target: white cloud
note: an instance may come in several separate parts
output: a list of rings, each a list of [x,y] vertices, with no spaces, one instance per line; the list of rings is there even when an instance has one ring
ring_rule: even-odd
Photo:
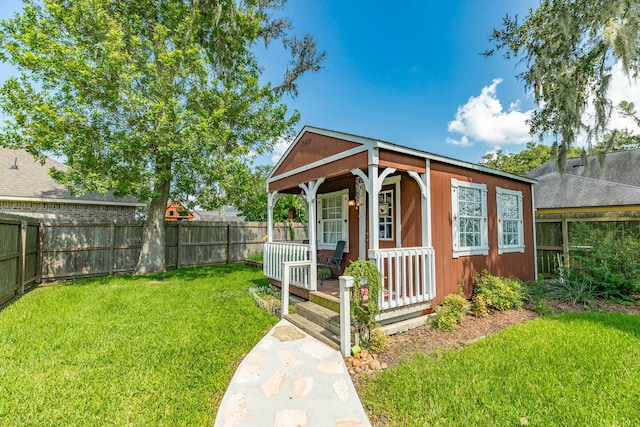
[[[461,139],[459,140],[454,139],[449,137],[447,137],[445,143],[453,145],[463,147],[468,147],[473,145],[473,143],[469,141],[466,135],[463,135]]]
[[[476,97],[471,96],[465,105],[458,107],[454,121],[448,122],[448,132],[463,134],[460,143],[464,140],[469,144],[463,146],[470,146],[469,138],[491,145],[499,145],[522,144],[530,141],[529,126],[526,121],[531,118],[533,110],[521,112],[519,101],[510,104],[508,111],[504,111],[502,105],[497,97],[497,87],[503,79],[494,79],[491,85],[483,88],[480,95]]]
[[[293,141],[293,139],[288,139],[281,136],[274,145],[272,152],[271,160],[274,164],[278,162],[282,156],[287,150]]]

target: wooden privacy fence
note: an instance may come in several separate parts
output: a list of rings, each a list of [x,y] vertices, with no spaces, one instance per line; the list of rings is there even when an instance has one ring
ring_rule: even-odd
[[[42,247],[42,280],[55,280],[133,272],[140,253],[143,224],[137,223],[115,223],[79,224],[64,223],[56,224],[44,224]],[[251,254],[262,251],[267,228],[266,223],[228,223],[192,221],[194,222],[165,222],[166,237],[165,264],[167,269],[171,269],[190,266],[231,263],[247,259]],[[279,226],[275,232],[277,237],[284,239],[288,232],[286,226]],[[306,236],[305,228],[301,223],[297,228],[297,235]]]
[[[133,272],[140,252],[143,225],[139,223],[38,223],[33,220],[26,221],[2,216],[0,220],[0,306],[25,290],[42,281],[50,281]],[[246,260],[250,255],[263,250],[267,228],[267,223],[228,223],[196,221],[190,222],[167,222],[165,260],[168,269],[190,266],[230,263]],[[286,240],[290,233],[285,225],[279,224],[274,229],[274,240]],[[297,239],[306,239],[306,224],[295,224]]]
[[[8,219],[1,219],[0,224],[0,306],[17,295],[21,295],[26,290],[40,281],[38,275],[39,256],[38,249],[39,223]]]

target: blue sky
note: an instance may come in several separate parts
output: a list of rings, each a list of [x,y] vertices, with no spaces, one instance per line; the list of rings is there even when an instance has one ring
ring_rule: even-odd
[[[487,38],[495,27],[500,28],[504,14],[525,16],[530,8],[536,8],[539,0],[455,0],[451,1],[409,0],[396,4],[386,1],[290,0],[284,13],[291,17],[295,30],[299,33],[310,32],[327,52],[325,70],[305,76],[300,80],[300,95],[295,99],[287,99],[288,105],[299,110],[302,116],[299,126],[309,125],[371,137],[476,163],[485,154],[499,147],[508,152],[519,152],[531,139],[526,122],[534,107],[532,99],[525,91],[524,84],[515,77],[525,69],[516,61],[506,61],[500,54],[487,58],[479,54],[492,47]],[[623,83],[615,86],[617,97],[631,92]],[[630,99],[640,106],[640,91],[635,87]],[[616,127],[632,127],[631,122],[615,119]],[[271,57],[266,54],[268,70],[278,68]],[[281,143],[277,151],[282,152],[287,143]],[[268,74],[269,78],[277,80],[279,74]]]
[[[487,59],[479,54],[492,46],[487,39],[493,28],[499,27],[505,14],[525,16],[529,9],[538,6],[538,0],[455,0],[451,1],[409,0],[398,3],[375,0],[289,0],[283,13],[291,18],[296,34],[309,33],[316,37],[320,48],[326,50],[327,58],[320,72],[303,76],[299,82],[300,93],[297,98],[285,97],[285,103],[302,113],[298,128],[308,125],[371,137],[475,163],[486,153],[499,147],[511,152],[519,152],[530,139],[525,121],[534,106],[517,74],[523,70],[516,61],[506,61],[499,55]],[[260,54],[266,70],[263,77],[277,83],[283,73],[287,58],[275,46]],[[1,19],[22,8],[20,0],[2,0]],[[4,64],[0,64],[0,82],[13,71]],[[640,91],[634,85],[631,100],[640,106]],[[287,148],[284,140],[276,148],[275,158]],[[619,87],[617,92],[629,94],[629,88]],[[271,163],[270,155],[258,161]]]

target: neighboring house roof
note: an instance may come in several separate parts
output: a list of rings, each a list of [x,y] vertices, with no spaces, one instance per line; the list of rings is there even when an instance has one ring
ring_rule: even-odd
[[[361,146],[358,148],[350,149],[334,155],[311,162],[306,166],[310,167],[323,164],[332,161],[350,156],[369,149],[385,149],[392,152],[401,153],[477,171],[509,178],[515,180],[533,184],[536,180],[497,170],[484,166],[463,161],[392,143],[378,140],[373,138],[365,137],[342,132],[330,130],[309,126],[304,126],[287,150],[276,164],[267,178],[267,184],[286,175],[292,175],[298,172],[298,170],[290,171],[284,174],[277,174],[278,170],[297,144],[304,143],[303,136],[308,132],[335,138],[354,143]]]
[[[53,167],[60,170],[66,170],[68,166],[48,157],[43,165],[24,150],[18,149],[11,149],[0,147],[0,200],[9,201],[73,203],[132,206],[145,206],[132,197],[115,197],[111,192],[104,195],[96,194],[87,194],[80,196],[72,196],[64,185],[59,184],[47,172]]]
[[[190,220],[194,218],[193,213],[188,210],[182,203],[178,201],[169,202],[165,211],[165,220],[173,221],[178,220]]]
[[[629,150],[605,154],[603,166],[601,166],[598,155],[588,156],[586,166],[580,158],[572,158],[567,160],[565,173],[561,176],[554,160],[547,162],[526,175],[537,180],[537,185],[535,189],[535,205],[537,209],[594,207],[640,205],[640,150]]]
[[[236,222],[245,222],[245,218],[238,215],[241,213],[235,207],[231,206],[225,206],[220,209],[211,211],[195,210],[193,212],[196,220],[205,221],[213,221]]]

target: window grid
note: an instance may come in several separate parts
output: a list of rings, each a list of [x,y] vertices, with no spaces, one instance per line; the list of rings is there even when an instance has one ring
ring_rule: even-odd
[[[524,252],[523,220],[522,201],[522,192],[518,191],[503,189],[497,186],[496,190],[497,194],[498,224],[498,234],[499,254],[510,252]]]
[[[393,212],[394,208],[393,203],[393,189],[379,192],[379,239],[384,240],[393,240]]]
[[[460,225],[459,232],[459,247],[478,247],[482,245],[482,221],[483,217],[482,210],[482,192],[480,189],[465,187],[459,187],[458,196],[458,209]]]
[[[318,246],[325,249],[334,248],[338,241],[343,240],[348,241],[348,212],[346,208],[346,191],[340,191],[340,192],[318,195]]]

